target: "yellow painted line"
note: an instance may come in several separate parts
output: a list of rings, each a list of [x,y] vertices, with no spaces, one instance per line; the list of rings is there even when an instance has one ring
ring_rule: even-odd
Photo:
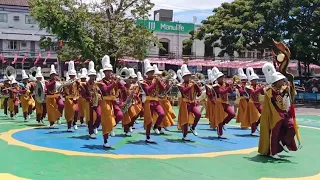
[[[198,157],[214,157],[227,155],[242,154],[249,154],[253,152],[257,151],[257,147],[245,149],[219,152],[204,153],[198,154],[179,154],[169,155],[171,154],[165,155],[126,155],[116,154],[118,155],[112,154],[97,154],[93,153],[81,152],[65,150],[49,148],[30,144],[25,143],[21,141],[17,140],[12,137],[13,134],[22,131],[32,129],[34,129],[34,127],[30,127],[28,128],[27,128],[11,130],[7,132],[0,134],[0,139],[2,139],[8,143],[10,145],[14,145],[29,148],[30,150],[39,151],[55,152],[58,153],[71,156],[82,156],[101,157],[112,158],[116,159],[135,158],[140,158],[161,159],[183,158]],[[306,128],[320,130],[320,128],[305,126],[301,126],[299,127]],[[237,127],[237,125],[228,125],[231,126]]]
[[[124,155],[104,154],[100,154],[81,152],[65,150],[56,149],[39,146],[25,143],[15,139],[11,136],[15,133],[26,130],[33,129],[32,126],[31,128],[27,128],[11,130],[0,135],[0,139],[4,140],[5,141],[10,145],[14,145],[28,148],[28,149],[36,151],[43,151],[60,153],[65,155],[74,156],[82,156],[101,157],[112,158],[116,159],[135,158],[140,158],[161,159],[181,158],[200,157],[214,157],[226,155],[243,154],[248,154],[257,151],[257,148],[251,148],[238,150],[219,152],[206,153],[196,154],[185,154],[163,155]]]
[[[0,179],[3,180],[31,180],[29,179],[23,178],[15,176],[11,174],[5,173],[0,173]]]
[[[197,154],[165,155],[123,155],[103,154],[99,154],[80,152],[64,150],[55,149],[44,147],[28,144],[17,140],[12,137],[13,134],[22,131],[26,130],[33,129],[33,127],[29,128],[25,128],[21,129],[11,130],[0,135],[0,139],[5,140],[10,145],[14,145],[29,148],[30,150],[41,151],[54,152],[66,155],[73,156],[82,156],[101,157],[118,159],[133,158],[139,158],[162,159],[182,158],[203,157],[214,157],[227,155],[242,154],[249,154],[257,151],[257,147],[253,148],[238,150],[221,152],[217,152]],[[262,178],[258,180],[320,180],[320,174],[316,174],[318,175],[313,176],[297,178]],[[303,126],[299,127],[311,129],[320,130],[320,128],[315,127]],[[0,173],[0,179],[5,179],[12,180],[10,178],[2,177]],[[228,125],[230,126],[239,127],[236,125]],[[7,175],[9,174],[4,174]],[[15,180],[17,179],[12,179]]]
[[[320,180],[320,172],[319,174],[312,176],[307,177],[293,178],[262,178],[258,180]]]

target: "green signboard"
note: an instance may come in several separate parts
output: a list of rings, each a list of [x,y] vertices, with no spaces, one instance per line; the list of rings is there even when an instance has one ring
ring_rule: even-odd
[[[171,22],[162,21],[144,20],[137,20],[136,24],[138,25],[142,25],[151,30],[155,32],[174,33],[184,34],[188,34],[190,31],[195,29],[195,25],[191,23],[187,23]]]

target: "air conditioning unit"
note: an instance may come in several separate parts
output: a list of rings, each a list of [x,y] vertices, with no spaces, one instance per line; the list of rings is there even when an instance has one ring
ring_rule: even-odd
[[[19,16],[15,16],[13,17],[14,21],[19,21],[20,20]]]

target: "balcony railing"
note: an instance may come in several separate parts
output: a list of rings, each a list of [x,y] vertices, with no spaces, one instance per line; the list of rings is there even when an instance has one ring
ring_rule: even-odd
[[[55,57],[57,56],[57,52],[53,51],[48,51],[42,49],[38,49],[33,51],[27,50],[4,50],[0,51],[0,54],[2,54],[6,57],[14,57],[16,55],[21,56],[23,57],[26,53],[28,57],[37,57],[40,52],[42,56],[46,56],[48,52],[50,52],[51,56],[51,57]]]

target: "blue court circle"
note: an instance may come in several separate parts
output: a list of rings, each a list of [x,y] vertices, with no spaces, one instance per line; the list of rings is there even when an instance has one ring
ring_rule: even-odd
[[[178,131],[176,126],[170,127],[165,135],[159,135],[151,134],[152,139],[156,141],[156,144],[149,144],[145,143],[145,134],[141,123],[135,125],[136,128],[132,134],[132,137],[125,137],[121,125],[118,125],[116,129],[116,137],[109,137],[109,143],[112,147],[112,149],[106,149],[102,147],[103,139],[100,130],[96,140],[89,139],[87,129],[86,127],[79,127],[78,130],[71,133],[66,131],[66,126],[57,126],[53,129],[41,128],[42,127],[15,132],[12,136],[15,139],[25,143],[48,148],[89,153],[101,154],[128,155],[167,155],[190,154],[196,154],[227,151],[257,147],[259,139],[259,137],[252,137],[250,134],[251,130],[244,130],[237,127],[230,126],[226,126],[225,137],[228,139],[218,139],[216,131],[209,128],[209,125],[202,124],[197,126],[197,131],[200,136],[195,136],[191,133],[187,136],[192,142],[183,142],[181,139],[182,135],[180,131]]]

